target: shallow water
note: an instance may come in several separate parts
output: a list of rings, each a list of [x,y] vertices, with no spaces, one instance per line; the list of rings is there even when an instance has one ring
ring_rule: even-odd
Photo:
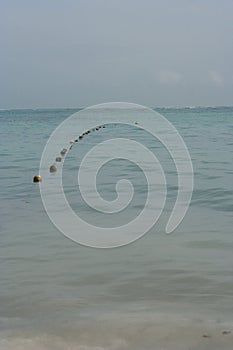
[[[131,206],[116,219],[98,215],[86,205],[74,191],[76,171],[80,161],[87,150],[99,142],[117,136],[134,138],[154,151],[164,167],[168,184],[168,200],[163,214],[158,222],[147,235],[132,244],[116,249],[94,249],[81,246],[65,238],[51,223],[43,207],[38,184],[32,184],[32,178],[38,171],[42,151],[50,134],[62,121],[77,110],[14,110],[0,111],[1,163],[0,244],[1,248],[0,263],[1,282],[0,291],[0,326],[1,334],[0,349],[96,349],[232,349],[232,334],[223,335],[222,331],[228,329],[233,332],[233,277],[233,239],[232,235],[233,219],[233,160],[232,156],[233,108],[159,109],[160,113],[173,123],[185,141],[193,162],[195,181],[191,205],[185,218],[172,235],[164,234],[165,223],[176,195],[177,181],[174,165],[167,158],[164,149],[150,137],[136,128],[122,126],[108,127],[84,138],[82,143],[74,146],[66,159],[63,178],[66,195],[75,210],[94,223],[113,226],[137,215],[145,200],[146,181],[140,170],[132,164],[122,160],[112,162],[111,167],[105,167],[98,179],[98,185],[104,198],[111,200],[115,195],[115,183],[120,176],[131,179],[137,190]],[[210,336],[203,339],[204,332]]]

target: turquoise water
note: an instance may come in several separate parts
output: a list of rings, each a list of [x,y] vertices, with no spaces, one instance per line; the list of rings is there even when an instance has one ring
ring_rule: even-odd
[[[132,205],[116,219],[104,216],[100,219],[95,211],[91,210],[74,191],[76,171],[84,154],[94,145],[116,136],[133,138],[155,152],[164,167],[168,184],[168,198],[164,212],[157,224],[142,239],[121,248],[105,250],[83,247],[65,238],[51,223],[43,207],[38,184],[32,184],[32,178],[38,171],[42,152],[49,135],[60,123],[77,110],[0,110],[1,165],[0,240],[1,254],[0,263],[0,349],[95,349],[232,349],[232,334],[222,336],[222,330],[231,329],[233,334],[233,276],[233,238],[232,234],[233,220],[233,159],[232,155],[233,107],[210,108],[158,109],[176,127],[188,147],[194,167],[194,191],[189,211],[179,227],[170,235],[165,235],[165,223],[176,196],[177,180],[175,168],[171,161],[167,161],[165,150],[148,135],[136,128],[119,125],[107,127],[83,139],[82,143],[74,145],[64,165],[64,188],[72,207],[94,223],[101,221],[103,226],[116,225],[119,219],[122,223],[138,214],[145,201],[146,181],[140,170],[131,163],[121,160],[112,162],[111,166],[104,168],[98,180],[102,196],[110,201],[115,195],[115,183],[122,175],[132,180],[136,190]],[[211,338],[201,338],[204,333],[210,334]]]

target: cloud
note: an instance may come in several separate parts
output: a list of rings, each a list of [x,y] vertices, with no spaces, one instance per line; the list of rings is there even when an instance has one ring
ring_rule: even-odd
[[[219,87],[223,86],[224,82],[224,79],[222,75],[218,72],[213,70],[210,70],[208,73],[209,79],[212,84],[218,87]]]
[[[156,75],[157,80],[160,84],[167,85],[176,85],[181,83],[183,79],[183,77],[180,73],[173,71],[169,71],[165,70],[167,71],[162,71],[158,72],[157,77]]]

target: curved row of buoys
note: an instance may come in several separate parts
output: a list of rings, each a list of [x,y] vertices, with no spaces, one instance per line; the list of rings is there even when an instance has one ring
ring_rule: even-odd
[[[77,139],[69,141],[70,145],[70,149],[72,148],[74,144],[80,141],[84,138],[84,136],[89,134],[92,132],[98,131],[102,128],[106,128],[106,126],[105,125],[101,125],[97,127],[96,127],[91,130],[88,130],[79,136]],[[49,169],[50,173],[54,173],[58,170],[57,169],[56,163],[55,163],[51,165]],[[33,182],[35,183],[40,182],[42,181],[42,177],[40,175],[36,175],[35,177],[34,175]],[[68,151],[68,149],[67,148],[63,148],[60,152],[60,154],[61,156],[65,156]],[[62,162],[62,157],[59,156],[57,158],[56,156],[55,162],[59,163]],[[136,120],[135,125],[139,124]]]
[[[69,140],[70,146],[69,150],[70,149],[72,148],[74,144],[78,142],[84,138],[84,136],[89,134],[93,131],[97,131],[101,129],[101,128],[105,128],[105,125],[101,125],[91,130],[87,130],[76,139],[74,140]],[[52,173],[57,171],[56,165],[54,164],[50,166],[50,172]],[[68,151],[67,148],[63,148],[60,153],[63,157]],[[61,157],[57,157],[56,160],[56,162],[61,162],[62,160],[62,158]]]
[[[93,130],[88,130],[79,136],[77,139],[69,141],[70,145],[70,149],[71,149],[73,145],[83,139],[85,135],[87,135],[91,133],[92,132],[100,130],[101,128],[105,128],[105,125],[102,125],[97,127],[92,129]],[[55,164],[58,163],[62,162],[62,157],[59,156],[55,158],[55,161],[56,163],[52,164],[49,169],[50,173],[55,173],[57,170],[57,165]],[[40,175],[36,175],[35,177],[34,175],[33,182],[36,183],[40,182],[42,181],[42,177]],[[63,148],[60,152],[60,153],[61,156],[65,156],[68,151],[68,149],[67,148]]]

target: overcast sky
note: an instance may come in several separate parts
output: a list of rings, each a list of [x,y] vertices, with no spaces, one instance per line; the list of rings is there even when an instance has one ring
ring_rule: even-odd
[[[233,105],[233,0],[38,0],[0,0],[0,108],[78,107],[113,101],[133,102],[149,106]]]

